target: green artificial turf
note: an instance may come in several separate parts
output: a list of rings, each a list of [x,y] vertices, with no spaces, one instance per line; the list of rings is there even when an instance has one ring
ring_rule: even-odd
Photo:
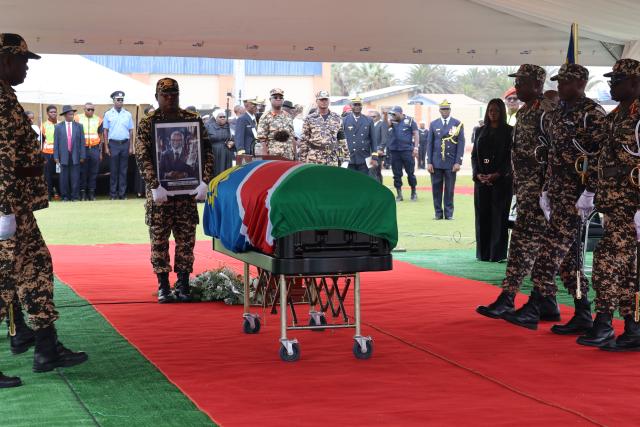
[[[211,420],[171,383],[147,360],[121,336],[117,333],[107,321],[68,287],[56,280],[55,297],[61,318],[56,322],[60,339],[70,349],[87,351],[90,360],[79,366],[38,374],[32,373],[33,349],[19,356],[11,355],[4,325],[0,329],[0,368],[4,373],[20,376],[25,384],[21,387],[0,390],[0,426],[77,426],[90,425],[113,426],[213,426]]]
[[[394,259],[408,262],[413,264],[449,275],[488,283],[496,286],[500,285],[505,275],[506,263],[481,262],[475,259],[475,248],[471,250],[450,250],[418,251],[402,253],[393,253]],[[573,306],[573,299],[567,292],[558,278],[558,292],[557,297],[559,303]],[[524,282],[521,291],[527,295],[531,292],[532,284],[528,277]],[[585,265],[588,278],[592,259],[592,253],[587,253],[585,260]],[[478,305],[491,303],[493,301],[478,301]],[[593,301],[594,293],[591,288],[590,293],[590,300]]]

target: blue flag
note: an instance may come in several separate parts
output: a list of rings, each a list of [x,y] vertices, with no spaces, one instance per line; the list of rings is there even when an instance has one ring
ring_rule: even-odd
[[[569,43],[566,58],[566,63],[573,64],[578,63],[578,53],[579,55],[578,46],[578,24],[574,23],[571,26],[571,31]]]

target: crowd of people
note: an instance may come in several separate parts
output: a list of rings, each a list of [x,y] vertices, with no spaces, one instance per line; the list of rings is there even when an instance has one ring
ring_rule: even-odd
[[[25,81],[28,59],[38,59],[19,35],[0,33],[0,225],[0,318],[8,318],[11,350],[19,354],[35,344],[33,368],[37,373],[84,363],[89,356],[64,348],[53,325],[58,316],[53,300],[53,269],[49,252],[40,233],[33,212],[47,207],[52,195],[50,175],[59,168],[62,200],[95,199],[95,168],[102,155],[110,156],[110,198],[125,198],[128,155],[133,151],[146,199],[145,221],[149,228],[152,268],[158,279],[158,303],[190,302],[189,277],[193,270],[195,237],[199,217],[196,203],[205,199],[209,181],[230,167],[235,155],[263,156],[345,167],[381,180],[381,167],[386,159],[391,165],[397,202],[403,201],[402,178],[406,171],[413,201],[417,199],[414,169],[421,152],[433,183],[435,220],[453,219],[453,190],[464,152],[464,127],[452,116],[449,102],[440,103],[440,117],[427,126],[419,126],[396,105],[387,111],[363,111],[363,100],[355,96],[342,116],[329,109],[329,92],[317,91],[315,108],[303,119],[279,87],[269,90],[270,110],[260,113],[260,99],[245,99],[230,124],[225,111],[214,111],[206,123],[198,113],[180,108],[178,81],[163,77],[156,84],[157,109],[146,111],[136,130],[135,149],[132,145],[134,125],[131,114],[123,108],[124,92],[112,92],[113,106],[100,121],[92,104],[85,104],[81,116],[70,106],[63,106],[59,124],[55,105],[47,108],[47,123],[33,129],[33,119],[18,102],[13,87]],[[610,351],[640,351],[640,332],[636,246],[640,238],[640,62],[630,59],[618,60],[609,74],[612,98],[620,103],[610,115],[584,94],[590,72],[578,64],[564,64],[552,79],[558,81],[558,93],[544,96],[545,69],[526,63],[514,73],[516,101],[523,103],[512,118],[515,103],[510,95],[489,102],[483,124],[474,130],[472,157],[479,259],[496,261],[508,257],[501,293],[493,303],[476,308],[479,314],[535,330],[541,320],[559,321],[555,279],[558,274],[575,301],[575,315],[565,324],[552,327],[554,334],[579,335],[577,343]],[[192,187],[179,193],[162,185],[171,179],[159,176],[156,126],[160,123],[188,123],[189,131],[170,129],[162,153],[189,164],[199,155],[201,171]],[[604,235],[594,254],[595,321],[588,296],[589,284],[580,265],[581,229],[594,210],[604,214]],[[506,219],[512,188],[517,200],[517,214],[507,255]],[[516,311],[513,298],[529,274],[535,286],[527,303]],[[611,320],[616,309],[625,320],[625,332],[616,338]],[[190,152],[186,159],[186,142],[194,133],[200,135],[200,153]],[[0,375],[0,388],[21,385],[20,378]],[[169,238],[173,234],[176,243],[173,267],[169,255]],[[173,270],[178,277],[172,289],[168,277]],[[31,329],[24,320],[23,307],[30,317]]]

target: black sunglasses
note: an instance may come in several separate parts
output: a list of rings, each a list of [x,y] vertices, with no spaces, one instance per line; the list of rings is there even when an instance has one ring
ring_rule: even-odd
[[[86,111],[95,111],[95,109],[93,108],[87,108]]]
[[[623,82],[629,78],[626,76],[612,76],[610,80],[608,81],[607,82],[610,88],[611,87],[615,86]]]
[[[123,98],[115,98],[115,101],[117,101],[121,102],[125,99]]]
[[[278,95],[274,95],[273,94],[272,99],[276,99],[281,100],[283,99],[283,96]]]

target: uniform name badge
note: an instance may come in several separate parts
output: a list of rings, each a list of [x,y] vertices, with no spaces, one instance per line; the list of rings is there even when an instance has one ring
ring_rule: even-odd
[[[170,196],[190,194],[196,189],[202,180],[202,171],[200,121],[187,120],[183,121],[158,121],[153,123],[154,144],[152,144],[154,165],[160,185],[164,187]]]

